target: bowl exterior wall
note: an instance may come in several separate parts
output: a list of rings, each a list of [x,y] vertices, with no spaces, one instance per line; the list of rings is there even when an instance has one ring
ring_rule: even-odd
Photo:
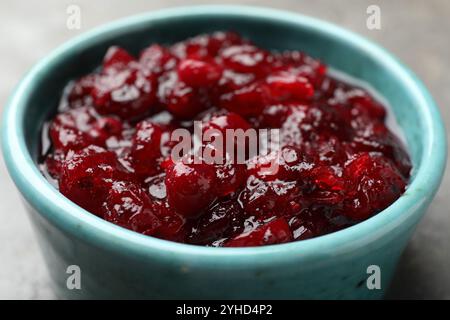
[[[306,255],[293,256],[289,264],[254,265],[254,264],[236,266],[220,263],[207,265],[188,260],[172,262],[144,254],[140,255],[130,254],[121,250],[105,250],[84,239],[75,237],[54,226],[31,207],[27,205],[30,216],[33,223],[58,297],[66,299],[247,299],[381,299],[388,288],[398,260],[408,241],[416,225],[417,219],[405,223],[394,232],[381,234],[370,243],[355,243],[352,250],[341,251],[337,247],[335,254],[311,261]],[[76,264],[80,269],[80,290],[68,288],[67,282],[72,283],[71,272],[67,273],[68,267]],[[376,266],[380,268],[380,289],[369,289],[367,284],[374,284],[373,271],[369,266]],[[415,215],[420,218],[426,206],[417,210]]]

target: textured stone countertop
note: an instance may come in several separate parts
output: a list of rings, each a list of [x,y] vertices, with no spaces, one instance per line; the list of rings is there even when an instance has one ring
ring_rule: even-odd
[[[450,24],[450,0],[405,0],[401,1],[363,0],[308,0],[242,1],[219,1],[223,3],[234,3],[269,6],[322,18],[357,32],[379,43],[395,54],[415,71],[428,87],[439,105],[448,128],[450,124],[450,44],[449,40]],[[165,7],[190,4],[211,3],[215,1],[141,1],[99,0],[95,1],[79,0],[46,0],[36,1],[14,0],[1,0],[0,6],[0,110],[5,104],[8,96],[21,77],[35,62],[64,41],[103,23],[125,16]],[[388,298],[450,299],[450,213],[450,175],[447,169],[443,183],[425,218],[421,222],[402,259]],[[31,227],[17,193],[8,175],[1,158],[0,168],[0,299],[53,299],[54,295],[49,287],[49,279]],[[81,7],[81,30],[69,30],[66,26],[66,9],[71,3]],[[369,30],[366,26],[366,8],[374,3],[381,8],[381,30]]]

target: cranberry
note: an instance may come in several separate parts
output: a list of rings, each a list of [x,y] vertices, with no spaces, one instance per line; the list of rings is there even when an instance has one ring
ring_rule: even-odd
[[[284,145],[297,145],[307,142],[313,142],[322,139],[329,139],[336,136],[340,139],[345,141],[350,136],[349,129],[337,113],[325,106],[287,105],[289,106],[280,106],[280,114],[275,114],[275,118],[284,119],[281,125],[281,129],[283,130],[283,134],[281,143]],[[263,123],[268,120],[263,118]]]
[[[306,77],[296,75],[285,72],[279,72],[281,73],[269,75],[266,80],[269,90],[272,101],[279,102],[290,100],[304,101],[309,100],[313,97],[314,93],[314,88]]]
[[[136,174],[144,178],[155,174],[158,170],[158,162],[161,156],[161,151],[160,146],[161,142],[162,130],[160,127],[149,121],[144,120],[136,125],[136,132],[133,134],[131,150],[129,156],[131,164]]]
[[[63,194],[76,203],[87,210],[101,216],[101,208],[114,179],[126,176],[116,159],[115,154],[102,148],[94,146],[90,146],[79,151],[69,153],[66,157],[61,166],[61,172],[59,182],[59,188],[62,194]]]
[[[406,185],[404,179],[396,168],[379,154],[360,153],[345,166],[345,174],[350,182],[351,188],[348,194],[350,197],[345,200],[345,214],[350,218],[356,220],[363,220],[376,213],[384,209],[396,199],[404,192]]]
[[[86,133],[79,130],[75,128],[67,127],[60,127],[56,125],[52,125],[51,129],[50,134],[52,141],[57,149],[72,150],[77,150],[85,147],[93,143],[93,139]]]
[[[52,122],[49,129],[49,134],[55,148],[59,150],[78,150],[93,144],[100,146],[104,146],[109,138],[114,137],[119,137],[122,132],[122,123],[117,118],[111,117],[99,117],[91,107],[80,107],[75,109],[71,109],[65,112],[58,114]]]
[[[241,115],[245,117],[258,115],[264,108],[268,102],[268,96],[267,87],[259,83],[254,83],[240,88],[234,91],[224,94],[220,98],[220,107],[224,108],[230,111]]]
[[[156,101],[156,78],[154,74],[148,72],[144,69],[130,56],[120,50],[116,49],[112,53],[108,53],[105,58],[103,69],[94,85],[91,93],[96,108],[99,113],[109,115],[113,114],[125,119],[131,119],[143,116],[148,113],[152,106]]]
[[[44,166],[45,170],[49,173],[50,176],[56,179],[59,179],[61,174],[62,170],[63,161],[65,160],[65,154],[63,151],[59,150],[51,154],[49,154],[45,160]]]
[[[91,136],[88,132],[92,127],[96,121],[96,119],[92,111],[89,107],[80,107],[82,108],[72,109],[62,113],[58,114],[52,122],[49,129],[49,134],[52,142],[55,148],[67,151],[68,150],[78,150],[96,142],[95,136]]]
[[[243,42],[247,42],[237,34],[233,32],[223,32],[219,31],[213,33],[209,36],[207,46],[209,55],[214,56],[218,54],[220,50],[235,45],[245,43]]]
[[[322,165],[326,165],[330,166],[335,165],[339,165],[346,162],[348,159],[348,153],[354,153],[348,148],[349,147],[335,136],[331,136],[327,138],[322,137],[307,146],[307,153],[314,156],[316,162]]]
[[[312,204],[319,205],[335,206],[338,208],[340,204],[344,199],[347,185],[345,179],[328,166],[319,166],[313,169],[312,169],[306,181],[308,190],[305,193],[308,200],[306,200]]]
[[[151,235],[161,224],[158,218],[153,214],[148,195],[146,194],[144,190],[135,184],[121,181],[113,182],[103,207],[103,216],[106,220],[126,228],[129,228],[135,231]]]
[[[221,76],[222,71],[219,66],[214,63],[191,59],[185,59],[179,63],[177,71],[178,71],[178,77],[185,83],[189,86],[194,87],[211,86],[217,83]]]
[[[177,57],[182,58],[202,58],[210,56],[216,56],[222,49],[232,46],[230,45],[240,44],[245,41],[238,35],[234,33],[230,32],[215,32],[210,35],[203,34],[186,40],[178,43],[172,46],[172,50]]]
[[[127,51],[119,47],[114,46],[109,48],[104,58],[103,63],[103,68],[106,69],[112,68],[119,69],[125,68],[128,64],[135,60],[134,59]]]
[[[189,86],[178,78],[177,72],[170,72],[163,77],[159,87],[158,96],[161,103],[173,114],[179,118],[188,119],[193,117],[206,108],[206,103],[205,98],[201,90],[197,90],[194,88]]]
[[[252,128],[250,124],[240,116],[234,113],[225,111],[225,114],[211,115],[203,119],[209,118],[202,123],[203,134],[203,138],[205,141],[209,141],[215,146],[211,146],[211,151],[213,150],[223,155],[223,158],[220,163],[224,163],[230,161],[238,163],[242,163],[242,158],[240,162],[238,159],[237,151],[240,146],[241,140],[238,136],[244,136],[248,130]],[[226,160],[227,156],[227,152],[231,152],[231,148],[235,149],[234,159],[230,159]],[[221,150],[217,150],[215,143],[218,138],[224,148]],[[249,150],[249,146],[247,142],[245,150],[248,156]]]
[[[108,139],[112,137],[120,137],[122,133],[123,126],[120,120],[115,117],[103,117],[98,119],[89,132],[89,133],[94,139],[94,140],[98,141],[100,145],[105,145]]]
[[[227,112],[226,114],[214,116],[207,121],[203,124],[204,131],[211,129],[215,129],[220,131],[225,138],[226,134],[226,130],[229,129],[238,130],[236,129],[241,129],[245,131],[251,128],[250,124],[247,121],[237,114],[232,112]]]
[[[316,87],[320,87],[325,79],[327,81],[326,74],[327,66],[317,60],[301,52],[297,51],[285,51],[283,52],[274,54],[274,60],[273,64],[275,70],[285,70],[294,71],[298,74],[307,77],[310,81]]]
[[[258,76],[266,74],[269,70],[270,56],[266,51],[260,49],[255,46],[247,44],[231,46],[225,49],[221,52],[220,56],[223,60],[224,65],[229,68],[237,72],[244,73],[253,73],[258,75]]]
[[[282,180],[264,181],[254,176],[250,176],[247,181],[246,187],[240,194],[239,199],[246,211],[259,217],[276,216],[285,214],[298,212],[302,207],[299,194],[300,188],[296,181],[280,181]]]
[[[386,116],[386,110],[378,103],[374,100],[366,93],[360,89],[354,89],[346,93],[348,101],[354,110],[353,109],[353,114],[360,113],[364,113],[371,117],[376,119],[383,120]]]
[[[69,90],[67,96],[67,102],[70,107],[74,108],[86,106],[91,106],[93,103],[91,93],[98,78],[97,74],[90,74],[83,77],[76,81],[71,85],[69,86]]]
[[[195,164],[192,158],[185,157],[175,163],[167,169],[167,175],[165,180],[169,204],[181,213],[187,217],[199,216],[216,198],[216,192],[215,188],[216,184],[214,166],[203,163]]]
[[[247,232],[241,234],[233,238],[225,243],[225,246],[230,247],[241,247],[258,246],[282,243],[288,242],[292,241],[292,233],[287,222],[286,222],[284,218],[278,218],[254,230]]]
[[[309,209],[305,209],[298,215],[291,217],[288,221],[291,230],[292,230],[294,240],[303,240],[327,234],[334,231],[338,231],[339,227],[331,223],[331,221],[321,212],[323,209],[313,208]]]
[[[266,155],[257,157],[248,162],[247,170],[249,174],[252,174],[265,181],[281,180],[288,181],[303,179],[311,172],[315,165],[312,157],[298,147],[290,146],[285,146],[277,151],[273,151]]]
[[[188,241],[191,243],[198,244],[213,244],[217,239],[226,238],[229,234],[233,234],[242,231],[243,219],[242,220],[243,211],[239,204],[233,200],[229,200],[217,204],[211,208],[203,215],[199,219],[194,225],[193,230]]]
[[[238,73],[228,69],[223,69],[222,76],[218,84],[217,92],[213,92],[220,97],[221,94],[229,93],[229,92],[238,90],[243,87],[249,85],[255,81],[255,76],[252,74],[248,74]],[[219,98],[212,96],[217,100]]]
[[[139,58],[139,62],[144,70],[148,70],[150,73],[161,75],[164,71],[173,69],[176,66],[177,60],[170,52],[168,49],[156,44],[150,46],[142,51]]]
[[[85,209],[115,224],[143,234],[167,240],[198,245],[238,247],[267,245],[307,239],[337,231],[369,218],[386,208],[402,195],[410,178],[411,161],[401,142],[386,126],[386,108],[362,87],[347,83],[329,75],[325,64],[299,51],[271,52],[258,47],[235,33],[218,31],[210,34],[202,34],[168,46],[153,44],[143,49],[136,58],[121,47],[111,47],[97,70],[68,84],[59,103],[59,111],[46,126],[51,144],[44,140],[41,168],[48,179],[57,183],[61,193]],[[176,129],[195,135],[192,142],[173,137]],[[278,129],[270,132],[257,132],[254,142],[251,129]],[[201,121],[202,141],[198,135],[198,124],[194,121]],[[273,140],[273,133],[280,133],[280,141]],[[173,157],[172,152],[179,150],[179,158]],[[259,144],[250,146],[249,141]]]
[[[152,202],[152,206],[154,214],[156,215],[161,222],[160,226],[158,227],[152,235],[156,237],[168,240],[180,242],[186,242],[186,219],[180,214],[176,212],[173,208],[169,206],[168,202],[163,200],[157,200]]]
[[[225,196],[235,192],[239,190],[241,186],[245,183],[246,175],[246,169],[245,164],[237,164],[232,161],[227,161],[223,164],[219,165],[215,165],[216,181],[216,193],[220,196]]]
[[[308,107],[303,105],[285,104],[276,104],[274,105],[269,105],[264,108],[260,117],[259,122],[262,127],[273,128],[281,128],[287,119],[294,111],[297,108],[305,110]]]

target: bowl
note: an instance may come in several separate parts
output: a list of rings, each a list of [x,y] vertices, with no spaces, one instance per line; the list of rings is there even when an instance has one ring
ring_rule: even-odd
[[[194,6],[152,12],[111,23],[84,34],[64,44],[32,68],[18,86],[10,98],[3,117],[2,132],[3,152],[9,172],[24,200],[41,246],[57,295],[62,298],[187,298],[226,299],[230,298],[323,299],[382,298],[389,284],[399,258],[415,228],[427,209],[441,181],[446,161],[446,136],[439,112],[429,93],[414,74],[383,49],[360,36],[328,23],[308,17],[272,9],[238,6]],[[414,167],[413,175],[407,190],[400,198],[382,212],[367,220],[344,230],[313,239],[279,245],[248,248],[216,248],[187,245],[144,236],[109,223],[89,213],[66,198],[42,176],[37,165],[40,130],[45,120],[54,112],[62,90],[67,81],[90,71],[99,65],[108,46],[116,44],[135,52],[153,42],[170,43],[199,33],[230,29],[237,31],[263,47],[270,49],[300,49],[332,66],[368,83],[388,101],[405,137]]]

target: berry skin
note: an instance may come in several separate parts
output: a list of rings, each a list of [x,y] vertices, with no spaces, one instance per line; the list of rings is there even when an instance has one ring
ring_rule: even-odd
[[[132,147],[129,156],[131,164],[136,174],[144,178],[157,174],[159,161],[161,157],[161,152],[160,145],[161,147],[162,128],[152,122],[144,120],[136,125],[136,131],[133,135],[132,140]]]
[[[186,232],[187,234],[186,225],[186,218],[182,215],[174,210],[168,203],[167,201],[159,200],[152,202],[152,206],[154,214],[156,215],[161,222],[160,226],[158,227],[152,235],[156,237],[168,240],[179,242],[186,242]]]
[[[107,115],[116,115],[123,119],[133,119],[141,117],[149,112],[156,101],[155,95],[156,93],[156,83],[152,76],[147,76],[137,69],[131,67],[123,70],[113,70],[102,74],[96,83],[92,92],[94,102],[96,109],[100,114]]]
[[[91,109],[87,107],[72,109],[66,112],[58,114],[53,120],[50,125],[49,131],[49,135],[55,149],[67,151],[70,150],[78,150],[88,146],[89,145],[94,143],[94,138],[87,133],[96,120],[92,113]]]
[[[225,66],[237,72],[242,73],[251,73],[256,74],[259,76],[266,74],[270,69],[269,64],[270,56],[267,52],[256,47],[252,45],[245,44],[241,45],[231,46],[223,50],[220,55],[222,59]]]
[[[205,131],[209,129],[215,129],[220,131],[224,138],[226,135],[226,130],[229,129],[238,130],[236,129],[241,129],[245,131],[251,128],[251,125],[243,118],[237,114],[232,112],[227,112],[226,114],[222,115],[213,116],[207,121],[203,123],[203,130]]]
[[[134,61],[134,58],[125,50],[119,47],[115,46],[109,48],[104,58],[103,63],[103,68],[106,69],[114,68],[115,69],[119,69],[126,68],[128,64],[129,64]]]
[[[239,194],[239,200],[245,211],[258,217],[265,218],[272,216],[280,216],[284,214],[290,214],[299,212],[302,207],[300,196],[300,188],[296,181],[283,181],[279,180],[269,181],[264,181],[254,176],[250,176],[247,181],[245,189]]]
[[[214,166],[204,163],[196,164],[185,157],[174,163],[167,169],[165,182],[169,204],[184,216],[189,217],[199,216],[216,198],[216,183]]]
[[[297,147],[291,146],[283,146],[280,150],[274,151],[264,156],[260,156],[249,162],[247,166],[248,174],[256,176],[265,181],[272,181],[276,180],[291,181],[305,179],[314,167],[315,165],[313,158],[303,150]]]
[[[193,228],[194,229],[189,238],[189,243],[206,245],[208,244],[212,245],[214,241],[242,231],[243,219],[244,214],[242,209],[236,201],[231,200],[219,203],[211,208],[203,215],[199,219],[195,224]]]
[[[122,49],[113,47],[106,55],[103,64],[103,68],[94,84],[91,94],[97,112],[103,115],[116,115],[125,120],[138,118],[148,113],[156,102],[157,83],[155,74],[149,72],[144,68],[132,57]]]
[[[61,165],[61,173],[59,181],[59,189],[61,193],[85,209],[97,215],[101,215],[101,208],[103,203],[114,180],[118,178],[123,178],[127,176],[117,161],[115,154],[102,148],[95,146],[90,146],[78,151],[69,153]]]
[[[203,61],[199,60],[189,59],[185,59],[179,63],[177,70],[179,79],[185,83],[189,86],[194,87],[213,86],[218,82],[221,77],[222,71],[219,66],[213,63]]]
[[[116,117],[99,117],[91,107],[81,107],[74,109],[70,109],[63,113],[58,114],[52,122],[49,129],[49,134],[55,149],[67,152],[69,150],[79,150],[90,145],[105,146],[107,140],[111,137],[117,137],[121,135],[122,129],[122,124]]]
[[[178,78],[177,72],[170,72],[162,78],[159,86],[158,97],[160,102],[176,117],[182,119],[189,119],[194,117],[203,110],[207,108],[205,98],[202,94],[202,91],[189,86]]]
[[[113,183],[103,206],[103,215],[104,219],[121,226],[142,233],[150,235],[162,224],[152,211],[149,198],[143,189],[135,184],[121,181],[118,181]]]
[[[243,233],[233,238],[225,243],[225,247],[246,247],[267,245],[283,243],[293,241],[292,233],[290,229],[288,224],[284,218],[278,218],[251,231]]]
[[[311,99],[314,95],[314,88],[311,84],[307,78],[285,72],[282,72],[278,74],[269,75],[266,80],[269,89],[271,100],[275,102],[292,101],[294,100],[299,101],[306,101]]]
[[[231,92],[223,94],[220,98],[219,105],[223,108],[236,113],[244,117],[255,116],[260,114],[264,108],[268,103],[268,93],[267,88],[265,85],[258,83],[253,83],[251,84],[240,88]]]
[[[69,86],[69,90],[67,96],[67,104],[72,108],[76,108],[86,106],[92,106],[93,104],[91,93],[98,78],[97,74],[89,74],[79,79]]]
[[[160,75],[167,70],[171,70],[175,67],[177,63],[177,59],[172,55],[168,49],[157,44],[153,44],[147,48],[142,51],[139,57],[139,62],[143,69],[152,74]]]
[[[363,220],[384,209],[399,197],[404,192],[406,185],[404,179],[396,168],[387,160],[379,155],[381,154],[361,153],[348,163],[345,169],[345,175],[349,180],[352,187],[349,191],[348,196],[344,204],[346,216],[354,220]]]

